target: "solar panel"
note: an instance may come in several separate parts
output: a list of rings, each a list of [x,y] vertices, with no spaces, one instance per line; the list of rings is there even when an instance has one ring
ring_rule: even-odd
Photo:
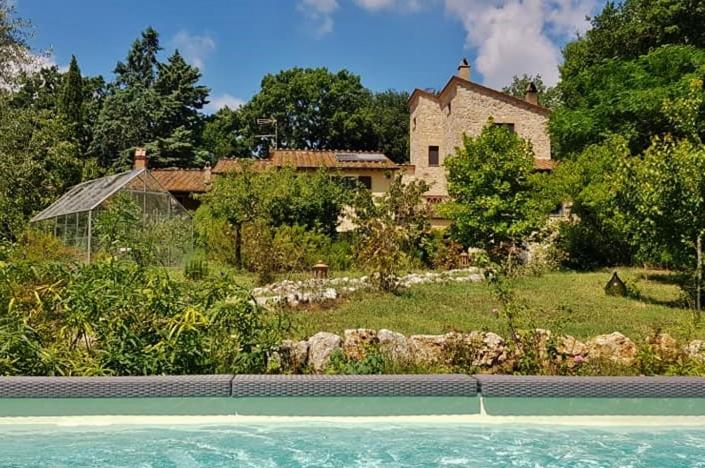
[[[387,158],[383,154],[379,153],[336,153],[335,156],[337,161],[342,162],[386,162]]]

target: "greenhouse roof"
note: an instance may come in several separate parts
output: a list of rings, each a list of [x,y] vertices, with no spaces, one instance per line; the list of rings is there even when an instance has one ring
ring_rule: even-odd
[[[31,222],[37,222],[53,218],[64,215],[90,211],[102,204],[105,200],[127,185],[145,171],[145,169],[138,169],[85,182],[74,186],[66,193],[51,205],[31,219]]]

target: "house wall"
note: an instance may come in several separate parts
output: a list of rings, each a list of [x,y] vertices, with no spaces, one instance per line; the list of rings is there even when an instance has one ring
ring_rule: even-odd
[[[363,169],[356,169],[341,169],[340,172],[343,176],[350,177],[358,177],[365,176],[371,178],[371,193],[374,195],[381,195],[387,192],[394,178],[394,173],[391,171]]]
[[[433,185],[427,195],[436,196],[447,196],[447,182],[443,162],[448,155],[454,154],[456,148],[462,144],[463,135],[478,136],[491,116],[497,123],[512,123],[518,135],[531,142],[537,159],[550,159],[550,141],[548,133],[548,116],[525,107],[502,100],[489,93],[485,93],[478,89],[456,84],[438,99],[427,95],[421,94],[412,101],[410,112],[411,123],[410,138],[411,162],[416,166],[415,177],[426,181]],[[430,145],[439,146],[439,167],[428,167],[428,149]]]

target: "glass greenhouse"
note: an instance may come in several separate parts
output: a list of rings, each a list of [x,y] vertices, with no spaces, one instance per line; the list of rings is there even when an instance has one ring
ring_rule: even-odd
[[[151,264],[172,265],[182,264],[185,257],[192,249],[192,232],[191,217],[184,207],[144,168],[81,183],[73,187],[53,204],[35,216],[31,222],[41,230],[54,235],[70,248],[75,249],[76,255],[88,262],[97,258],[115,256],[130,256],[138,261]]]

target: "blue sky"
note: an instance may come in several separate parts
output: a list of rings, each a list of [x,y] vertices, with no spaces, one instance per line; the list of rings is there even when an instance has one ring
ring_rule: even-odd
[[[200,0],[119,0],[15,0],[18,13],[32,21],[35,27],[34,48],[52,50],[50,61],[64,67],[75,53],[84,74],[102,74],[111,80],[116,60],[124,58],[132,42],[150,24],[160,33],[165,55],[178,47],[188,60],[202,69],[204,83],[212,89],[210,111],[225,104],[235,105],[257,93],[262,76],[293,66],[307,67],[324,66],[334,70],[346,68],[361,76],[365,85],[376,90],[389,89],[440,88],[454,71],[459,59],[467,55],[473,66],[473,80],[498,88],[509,82],[514,74],[541,73],[548,82],[556,82],[561,45],[589,26],[584,17],[598,10],[604,0]]]

